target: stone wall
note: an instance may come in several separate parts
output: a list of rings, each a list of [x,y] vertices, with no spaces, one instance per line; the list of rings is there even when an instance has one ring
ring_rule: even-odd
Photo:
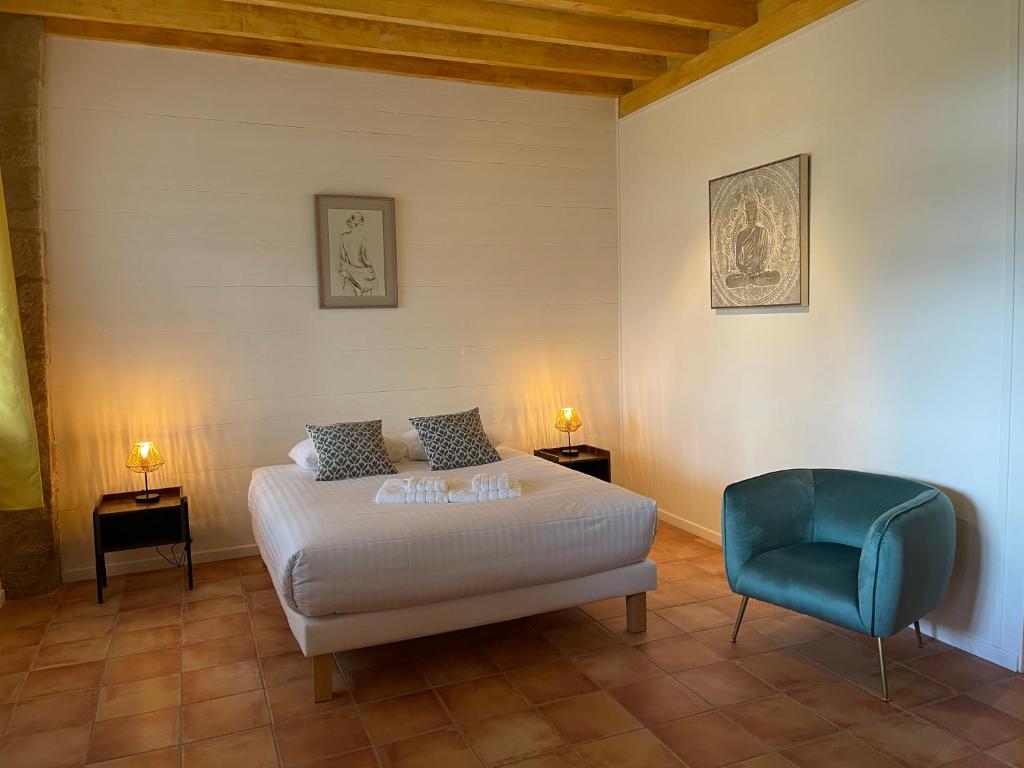
[[[45,32],[42,18],[0,14],[0,143],[0,157],[23,336],[39,446],[43,496],[43,508],[0,512],[0,580],[9,597],[46,593],[60,584],[59,539],[52,501],[52,477],[50,416],[47,383],[47,363],[45,242],[43,230],[41,140],[40,124]]]

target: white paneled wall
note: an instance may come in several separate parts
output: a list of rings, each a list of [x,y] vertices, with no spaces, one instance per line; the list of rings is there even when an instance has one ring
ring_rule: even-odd
[[[52,361],[51,380],[64,566],[68,578],[91,576],[91,509],[99,493],[133,487],[123,462],[132,441],[155,440],[169,462],[153,481],[184,484],[190,497],[196,549],[210,557],[230,556],[251,545],[246,493],[251,467],[282,462],[309,422],[383,418],[386,433],[408,430],[407,417],[480,405],[486,424],[524,450],[560,440],[551,426],[556,406],[573,404],[586,421],[579,439],[618,448],[618,338],[615,119],[613,101],[429,81],[156,48],[51,38],[48,44],[46,95],[46,182]],[[400,309],[318,310],[312,201],[315,193],[393,196],[397,201]]]

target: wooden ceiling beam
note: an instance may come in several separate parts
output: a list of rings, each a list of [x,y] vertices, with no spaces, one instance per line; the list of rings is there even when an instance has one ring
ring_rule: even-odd
[[[628,81],[592,76],[472,64],[280,42],[241,37],[225,36],[122,24],[112,24],[51,17],[46,20],[46,31],[55,35],[220,53],[411,76],[537,90],[611,97],[622,95],[631,87]]]
[[[748,28],[717,44],[704,53],[688,61],[683,62],[660,77],[642,85],[619,99],[619,116],[624,117],[733,63],[832,13],[851,4],[857,0],[795,0]]]
[[[701,53],[708,48],[707,30],[694,28],[674,27],[638,21],[588,16],[557,10],[510,5],[489,0],[445,0],[439,3],[420,0],[231,0],[237,2],[354,18],[398,23],[552,43],[559,43],[672,57],[687,57]]]
[[[508,3],[536,8],[565,11],[589,15],[730,32],[737,32],[757,22],[756,4],[750,0],[502,0]]]
[[[284,9],[210,0],[0,0],[0,11],[32,15],[177,30],[185,32],[232,36],[432,59],[648,81],[667,69],[665,58],[650,55],[513,39],[438,29],[298,12]]]

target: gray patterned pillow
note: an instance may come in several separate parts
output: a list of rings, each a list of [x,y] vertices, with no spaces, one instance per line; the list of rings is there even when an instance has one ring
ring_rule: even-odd
[[[485,432],[477,408],[465,412],[427,417],[417,417],[408,419],[416,430],[424,447],[430,469],[434,471],[480,465],[499,461],[500,457],[492,445]]]
[[[388,455],[382,432],[381,420],[363,422],[342,423],[326,426],[307,425],[306,429],[315,446],[319,461],[316,480],[327,481],[376,475],[393,474],[397,472]]]

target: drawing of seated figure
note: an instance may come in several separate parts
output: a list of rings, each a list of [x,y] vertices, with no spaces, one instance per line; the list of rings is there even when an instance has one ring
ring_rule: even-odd
[[[780,284],[782,275],[779,271],[766,269],[770,250],[770,234],[767,228],[758,223],[758,205],[756,199],[750,197],[745,203],[746,226],[735,236],[735,267],[738,271],[729,273],[725,279],[726,287],[733,288],[748,286],[767,286]]]
[[[346,221],[347,230],[341,236],[340,259],[338,270],[339,274],[344,281],[342,291],[345,295],[363,296],[372,294],[378,285],[376,272],[368,256],[368,241],[363,229],[366,220],[360,212],[353,212]]]

